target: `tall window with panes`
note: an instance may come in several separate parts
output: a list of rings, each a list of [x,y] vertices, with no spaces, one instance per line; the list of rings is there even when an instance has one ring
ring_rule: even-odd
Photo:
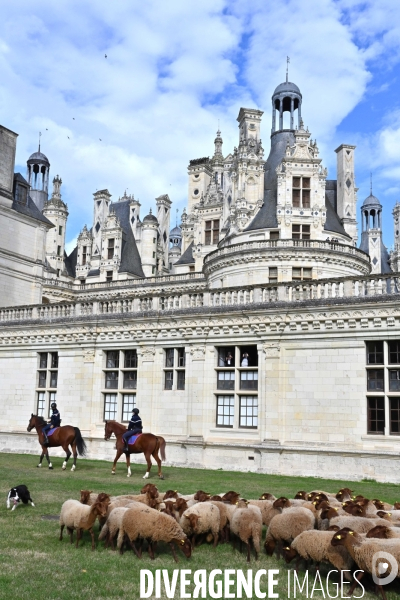
[[[58,352],[40,352],[38,356],[37,385],[36,390],[37,410],[37,414],[46,418],[50,416],[51,413],[50,404],[57,401],[58,369],[59,361],[58,356]]]
[[[168,348],[164,349],[164,370],[163,368],[164,386],[165,390],[185,390],[185,350],[184,346],[179,348]]]
[[[106,351],[104,358],[105,362],[103,371],[104,379],[103,395],[104,399],[104,420],[119,420],[126,422],[130,420],[132,410],[136,405],[136,399],[138,363],[137,349],[126,349],[124,350],[114,350]]]
[[[307,224],[292,224],[292,239],[305,240],[310,240],[311,234],[311,226]]]
[[[209,220],[205,222],[205,245],[214,245],[218,244],[219,239],[219,235],[220,221],[218,220]]]
[[[366,341],[366,383],[367,395],[366,399],[367,405],[367,433],[375,435],[400,435],[400,340]]]
[[[256,346],[224,346],[216,348],[216,357],[217,361],[216,372],[216,388],[215,392],[216,404],[216,427],[239,429],[237,428],[258,429],[258,354]]]
[[[293,207],[304,208],[310,208],[310,193],[311,183],[310,177],[299,176],[297,177],[293,177],[292,198]]]
[[[115,239],[111,238],[113,239],[108,239],[107,253],[107,257],[109,260],[114,258],[115,243]]]

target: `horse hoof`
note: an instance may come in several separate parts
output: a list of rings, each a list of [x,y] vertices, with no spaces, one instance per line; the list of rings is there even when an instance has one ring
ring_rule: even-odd
[[[112,471],[111,474],[114,475],[115,475],[115,471]]]
[[[37,468],[41,468],[41,466],[43,465],[39,464],[38,463]]]
[[[66,470],[66,466],[63,465],[62,468],[62,470]]]
[[[128,479],[130,476],[131,478],[131,474],[127,474]]]
[[[164,480],[164,476],[162,474],[161,476],[160,474],[159,479]]]
[[[51,466],[47,467],[51,470],[53,470],[53,466]]]
[[[75,470],[75,466],[72,466],[71,471],[74,472]]]

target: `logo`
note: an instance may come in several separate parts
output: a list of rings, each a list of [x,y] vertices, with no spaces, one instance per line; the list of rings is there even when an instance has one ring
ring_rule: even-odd
[[[390,583],[396,579],[398,572],[398,564],[396,560],[392,555],[386,552],[380,551],[374,554],[372,558],[372,574],[373,580],[376,585],[385,585]]]

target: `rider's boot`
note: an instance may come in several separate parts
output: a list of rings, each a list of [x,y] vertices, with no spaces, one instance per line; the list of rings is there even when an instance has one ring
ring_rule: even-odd
[[[43,432],[44,440],[43,446],[45,447],[49,447],[49,441],[47,436],[45,432],[44,434]]]
[[[129,453],[129,449],[128,444],[125,440],[124,443],[124,453],[128,455]]]

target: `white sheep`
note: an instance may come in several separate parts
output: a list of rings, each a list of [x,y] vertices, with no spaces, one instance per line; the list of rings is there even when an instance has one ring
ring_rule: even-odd
[[[192,547],[194,547],[195,541],[195,536],[198,535],[211,533],[214,541],[213,545],[216,546],[218,542],[218,535],[220,528],[220,512],[216,504],[208,502],[198,502],[198,503],[184,511],[180,519],[180,523],[184,532],[192,541]]]
[[[253,543],[256,559],[259,553],[262,535],[262,518],[261,511],[257,506],[249,504],[248,500],[240,499],[231,514],[230,527],[231,532],[237,536],[241,542],[245,543],[247,547],[247,562],[250,562],[250,555],[251,543]]]
[[[141,543],[145,538],[149,544],[148,550],[151,559],[154,559],[154,551],[153,544],[162,541],[169,544],[175,561],[178,562],[175,552],[174,543],[181,549],[188,559],[191,555],[191,544],[181,527],[174,518],[144,505],[136,505],[127,510],[124,514],[118,536],[117,545],[121,553],[122,552],[125,535],[128,539],[133,549],[139,558],[141,557],[141,544],[138,552],[135,543],[137,539]]]
[[[60,542],[63,538],[63,530],[65,526],[70,536],[71,545],[73,541],[73,530],[76,529],[76,548],[84,530],[89,530],[92,540],[92,550],[95,549],[94,533],[92,528],[97,517],[102,518],[106,517],[108,502],[96,502],[91,506],[84,505],[76,500],[71,499],[64,502],[61,508],[59,523],[60,523]]]
[[[386,524],[388,523],[384,519],[378,518],[359,517],[348,515],[350,516],[341,516],[333,518],[329,520],[329,524],[338,526],[340,530],[341,528],[347,527],[359,533],[367,533],[369,530],[378,525]]]
[[[282,513],[282,508],[275,508],[273,505],[275,501],[265,500],[253,500],[251,499],[248,501],[250,505],[256,506],[260,509],[262,517],[262,521],[265,526],[269,526],[270,522],[274,516]]]
[[[114,538],[118,533],[122,525],[122,518],[125,512],[136,504],[135,502],[131,502],[125,506],[113,508],[108,516],[106,521],[103,526],[99,535],[99,541],[105,539],[105,549],[110,543],[113,550],[115,549],[114,542]]]
[[[333,565],[339,571],[350,571],[354,563],[353,559],[351,558],[346,550],[339,546],[334,548],[331,544],[332,539],[335,532],[329,531],[307,530],[299,534],[293,541],[289,547],[284,547],[282,552],[287,563],[296,558],[296,571],[297,573],[301,558],[307,562],[311,560],[315,561],[318,571],[320,562],[327,562]],[[344,576],[351,582],[351,576],[345,572]]]
[[[271,557],[278,543],[278,557],[280,548],[283,542],[289,544],[302,532],[307,530],[314,529],[315,523],[315,518],[312,512],[306,508],[300,507],[293,507],[282,512],[282,514],[274,516],[270,523],[267,534],[264,546],[268,555]]]
[[[347,594],[351,596],[357,584],[362,578],[366,572],[371,573],[379,568],[379,564],[385,565],[387,570],[382,572],[378,571],[381,577],[386,577],[392,570],[392,564],[384,557],[374,558],[374,555],[378,552],[384,552],[389,554],[394,558],[398,566],[397,576],[399,574],[400,568],[400,545],[397,539],[391,539],[363,538],[356,532],[351,529],[342,529],[334,533],[331,544],[334,546],[344,546],[354,561],[360,569],[359,573]],[[384,599],[385,597],[381,585],[378,584]]]

